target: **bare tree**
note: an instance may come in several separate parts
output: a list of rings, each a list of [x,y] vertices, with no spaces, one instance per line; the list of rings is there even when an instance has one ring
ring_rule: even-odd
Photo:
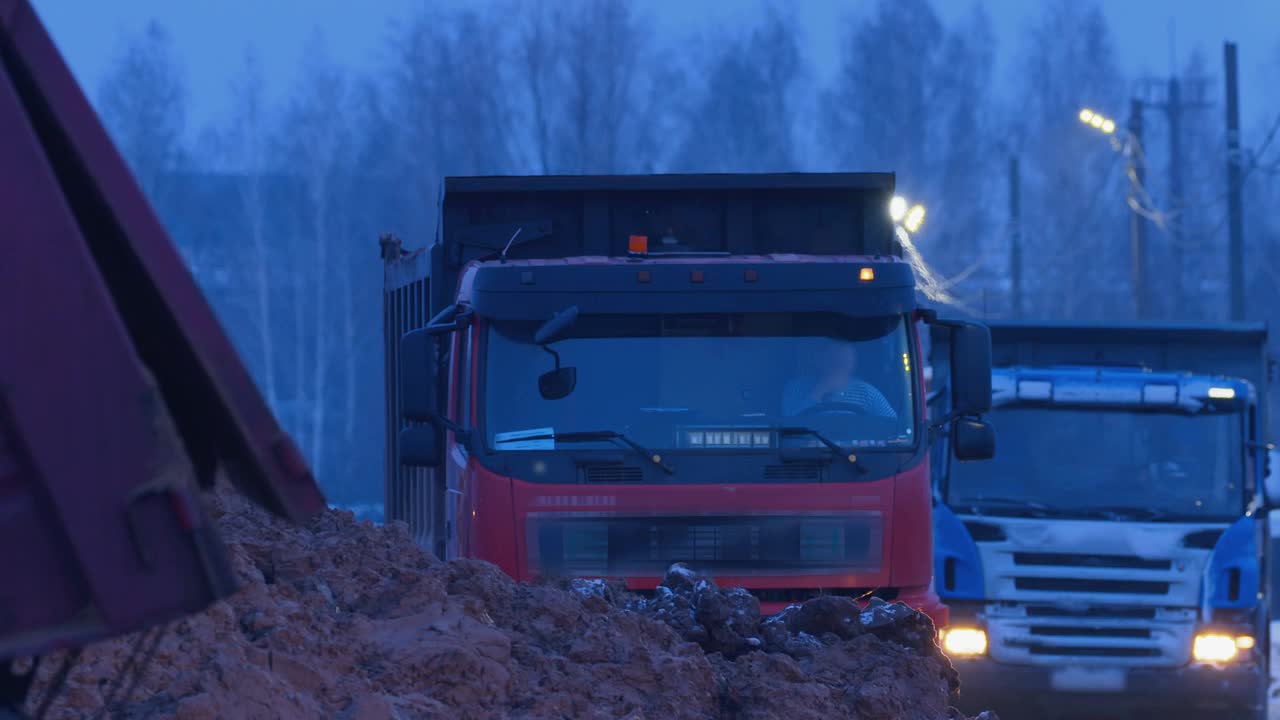
[[[277,412],[281,411],[276,362],[277,348],[273,308],[274,276],[268,226],[267,177],[273,169],[271,129],[260,61],[256,52],[251,49],[245,53],[241,70],[232,82],[233,114],[230,126],[220,139],[220,149],[236,180],[236,189],[247,232],[249,248],[248,272],[252,283],[252,313],[258,345],[260,376],[259,381],[270,407]]]
[[[185,163],[184,134],[186,127],[186,92],[181,70],[167,29],[152,20],[139,35],[128,37],[98,89],[97,110],[142,187],[164,218],[168,206],[167,184],[172,174]]]
[[[1093,319],[1130,313],[1129,246],[1124,224],[1125,200],[1124,159],[1104,137],[1081,127],[1077,116],[1082,106],[1119,117],[1127,110],[1124,79],[1118,68],[1109,28],[1098,4],[1056,0],[1047,6],[1025,34],[1027,45],[1023,49],[1024,91],[1020,98],[1021,136],[1026,138],[1027,161],[1024,165],[1023,217],[1034,219],[1034,234],[1026,235],[1025,274],[1036,277],[1036,293],[1028,297],[1030,310],[1041,315]]]
[[[348,243],[332,231],[345,205],[342,199],[344,170],[349,167],[352,140],[347,121],[348,77],[330,61],[322,35],[312,35],[306,50],[304,79],[285,121],[290,157],[301,181],[307,240],[296,245],[297,291],[295,298],[295,321],[312,331],[310,361],[305,376],[310,382],[307,404],[311,411],[307,440],[308,454],[317,477],[322,477],[326,458],[327,416],[331,394],[330,362],[335,352],[345,362],[354,362],[351,351],[343,352],[335,341],[331,310],[349,315],[353,310],[348,295],[331,306],[330,299],[334,294],[332,283],[336,278],[343,289],[343,276],[351,273],[349,258],[340,246]],[[337,330],[350,338],[353,319],[343,316]],[[310,257],[310,273],[301,260]]]
[[[771,6],[760,24],[737,38],[727,38],[711,61],[700,97],[691,107],[683,121],[688,133],[682,144],[677,162],[682,169],[694,171],[780,172],[795,171],[799,162],[795,139],[795,114],[794,90],[801,71],[801,56],[793,18]]]
[[[523,90],[511,116],[529,125],[524,127],[535,165],[543,172],[611,173],[647,167],[657,150],[652,139],[661,127],[661,105],[654,105],[651,94],[666,65],[646,36],[646,19],[631,12],[632,5],[622,0],[566,0],[552,6],[512,4],[509,12],[521,14],[522,21],[515,45],[512,85]]]
[[[529,97],[532,115],[531,141],[537,171],[547,175],[552,172],[551,156],[554,151],[552,136],[555,119],[552,109],[556,104],[553,95],[564,82],[564,64],[563,49],[557,38],[562,15],[560,11],[543,4],[524,6],[527,14],[525,25],[520,34],[518,53],[525,89]]]
[[[994,37],[986,14],[977,5],[956,28],[945,27],[929,0],[881,0],[867,18],[851,21],[838,74],[820,102],[825,122],[821,132],[827,168],[894,171],[901,194],[928,207],[930,220],[908,254],[915,258],[917,272],[932,279],[927,284],[974,308],[986,305],[970,296],[992,286],[992,273],[981,273],[988,253],[1007,239],[991,216],[989,198],[1004,187],[992,177],[1004,173],[997,159],[997,137],[1007,130],[984,119],[999,116],[989,87],[992,81]]]

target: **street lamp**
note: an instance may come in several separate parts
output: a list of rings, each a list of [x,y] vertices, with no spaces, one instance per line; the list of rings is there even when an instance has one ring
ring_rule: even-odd
[[[1131,278],[1136,318],[1146,319],[1146,250],[1145,229],[1140,211],[1140,199],[1145,193],[1143,188],[1144,168],[1141,159],[1141,141],[1142,129],[1140,101],[1134,99],[1132,103],[1128,131],[1122,139],[1115,137],[1116,124],[1112,119],[1086,108],[1079,110],[1078,117],[1081,122],[1109,136],[1111,147],[1125,156],[1128,162],[1127,175],[1129,179],[1128,203],[1130,207]]]
[[[1110,135],[1115,131],[1116,125],[1113,120],[1091,110],[1086,108],[1080,111],[1078,116],[1081,122],[1101,131],[1102,133]]]

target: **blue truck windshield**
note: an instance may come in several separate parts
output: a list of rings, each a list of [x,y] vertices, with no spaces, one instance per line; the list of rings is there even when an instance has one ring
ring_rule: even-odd
[[[904,317],[851,319],[833,314],[749,314],[738,315],[581,317],[566,338],[552,345],[563,365],[577,368],[577,387],[566,398],[549,400],[539,395],[538,376],[554,367],[553,357],[532,342],[537,323],[496,322],[489,325],[485,350],[484,427],[488,447],[497,450],[551,449],[558,445],[545,437],[525,442],[520,437],[599,430],[625,433],[629,439],[653,449],[763,448],[817,443],[812,437],[785,436],[778,428],[803,426],[849,448],[905,448],[914,446],[915,425],[912,340]],[[578,441],[567,447],[589,449],[610,441]]]
[[[947,490],[947,503],[958,510],[973,507],[996,513],[1031,509],[1055,514],[1086,515],[1110,509],[1145,509],[1152,518],[1203,520],[1238,517],[1244,508],[1241,418],[1238,414],[1203,414],[1149,413],[1058,407],[1009,407],[995,410],[990,416],[999,438],[995,459],[981,463],[951,463]]]

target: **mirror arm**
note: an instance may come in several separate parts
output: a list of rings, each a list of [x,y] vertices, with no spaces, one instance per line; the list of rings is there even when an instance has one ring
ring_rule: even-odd
[[[560,356],[557,352],[546,345],[542,345],[541,348],[546,352],[552,355],[554,359],[555,364],[554,369],[558,372],[561,368],[561,363]]]
[[[467,326],[473,313],[471,307],[455,304],[444,309],[429,321],[426,330],[432,336],[444,334],[458,330]]]
[[[941,432],[949,424],[953,421],[962,417],[968,416],[971,414],[956,410],[952,410],[946,415],[929,426],[929,429],[934,432]],[[981,416],[972,416],[976,418]]]
[[[442,429],[452,431],[458,443],[465,447],[470,448],[472,437],[472,433],[471,429],[465,427],[437,413],[430,419],[430,424]]]
[[[965,327],[973,324],[965,321],[947,319],[939,317],[936,310],[930,309],[920,309],[921,318],[926,324],[954,329]]]

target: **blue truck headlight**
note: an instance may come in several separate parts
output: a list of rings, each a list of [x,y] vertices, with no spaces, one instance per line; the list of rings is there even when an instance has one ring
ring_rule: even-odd
[[[1195,661],[1205,663],[1228,663],[1239,659],[1241,652],[1251,650],[1255,645],[1255,638],[1248,635],[1234,636],[1222,633],[1200,633],[1195,636],[1193,643],[1192,654]]]
[[[976,657],[986,653],[988,642],[985,630],[974,627],[951,627],[940,630],[940,638],[943,650],[949,657]]]

